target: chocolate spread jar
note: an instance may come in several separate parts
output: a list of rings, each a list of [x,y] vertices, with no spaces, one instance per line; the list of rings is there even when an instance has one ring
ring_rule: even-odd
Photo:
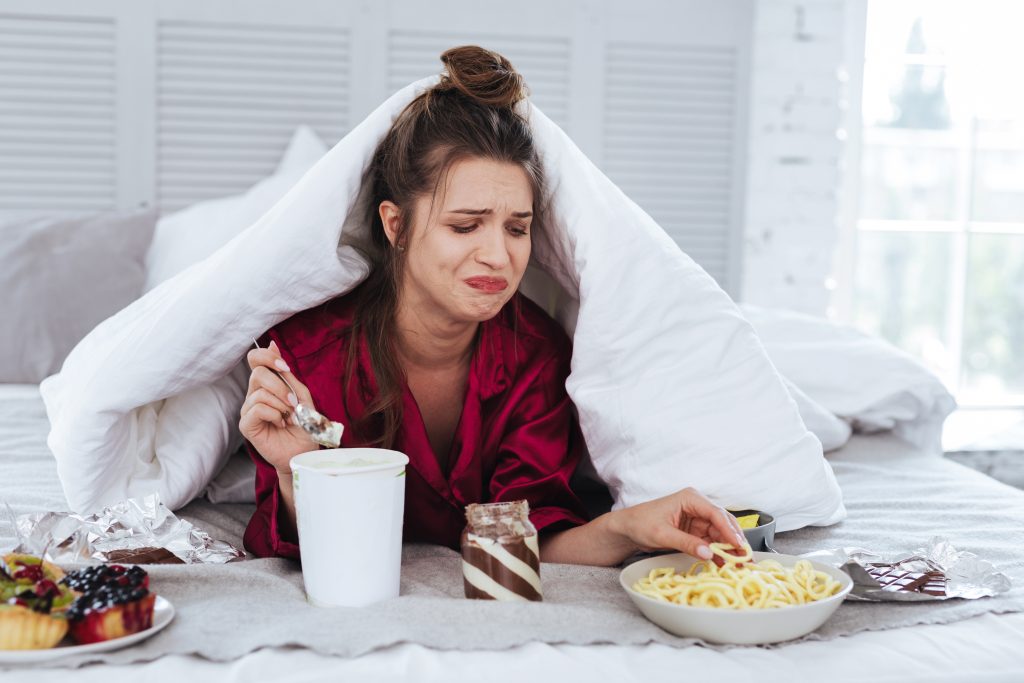
[[[499,600],[503,601],[542,600],[538,534],[528,517],[529,507],[526,500],[505,503],[471,504],[466,509],[467,525],[461,537],[465,594],[467,598]]]

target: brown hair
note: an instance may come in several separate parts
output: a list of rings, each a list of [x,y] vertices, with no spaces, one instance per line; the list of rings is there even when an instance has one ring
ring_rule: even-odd
[[[395,322],[406,252],[396,246],[403,245],[412,226],[414,200],[430,195],[432,208],[437,193],[452,166],[462,159],[477,157],[520,165],[529,179],[533,195],[531,231],[543,228],[545,217],[545,182],[528,121],[513,109],[527,94],[524,80],[504,56],[477,46],[460,46],[447,50],[439,57],[446,68],[438,84],[417,96],[403,109],[377,147],[364,177],[370,191],[365,218],[369,225],[371,244],[364,251],[371,264],[371,272],[359,291],[351,334],[345,383],[347,388],[353,379],[355,352],[360,333],[365,335],[378,391],[363,417],[353,426],[363,438],[375,433],[380,437],[366,440],[386,448],[393,447],[402,419],[401,387],[404,377],[395,349]],[[400,227],[393,247],[386,235],[378,206],[387,199],[400,207]]]

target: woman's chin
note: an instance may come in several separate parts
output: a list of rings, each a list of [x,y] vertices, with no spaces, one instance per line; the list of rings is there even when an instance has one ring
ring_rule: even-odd
[[[461,307],[467,320],[475,322],[483,322],[496,316],[500,311],[508,299],[501,295],[493,295],[485,298],[482,298],[467,302]]]

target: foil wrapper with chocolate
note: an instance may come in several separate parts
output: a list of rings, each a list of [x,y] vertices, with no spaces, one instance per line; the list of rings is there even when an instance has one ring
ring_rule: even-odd
[[[13,520],[19,543],[14,551],[43,556],[58,564],[109,562],[140,564],[179,563],[187,564],[210,563],[218,564],[244,559],[244,552],[225,542],[216,540],[187,521],[180,519],[160,501],[157,493],[145,497],[129,499],[107,507],[95,514],[81,515],[69,512],[47,512],[22,515]]]
[[[967,551],[959,551],[946,539],[934,536],[926,546],[912,552],[880,553],[861,548],[842,548],[805,553],[802,557],[838,567],[853,578],[853,587],[847,599],[851,600],[872,601],[924,602],[956,598],[973,599],[992,596],[1008,591],[1012,585],[1010,579],[990,563]]]

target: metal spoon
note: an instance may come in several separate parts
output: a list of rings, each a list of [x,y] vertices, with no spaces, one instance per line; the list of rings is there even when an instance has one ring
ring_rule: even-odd
[[[331,421],[313,408],[297,402],[293,414],[293,421],[311,436],[315,443],[332,448],[339,448],[344,427],[341,423]],[[275,374],[283,381],[298,401],[298,394],[282,374],[272,369]],[[257,340],[252,338],[256,349],[262,349]]]

